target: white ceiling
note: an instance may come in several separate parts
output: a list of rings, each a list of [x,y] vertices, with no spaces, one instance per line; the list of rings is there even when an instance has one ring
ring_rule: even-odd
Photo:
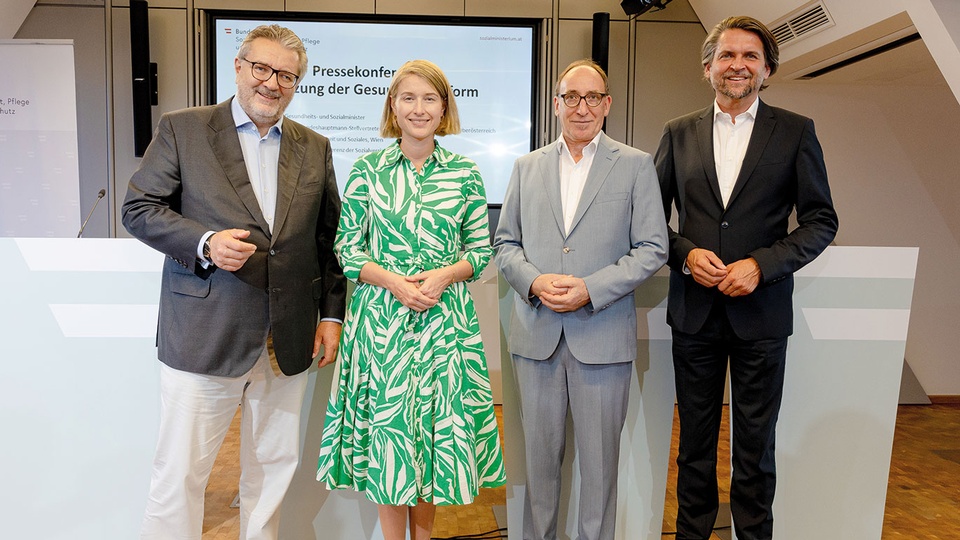
[[[897,48],[857,62],[807,81],[810,82],[830,84],[872,84],[885,85],[948,86],[941,73],[922,40],[917,40]]]

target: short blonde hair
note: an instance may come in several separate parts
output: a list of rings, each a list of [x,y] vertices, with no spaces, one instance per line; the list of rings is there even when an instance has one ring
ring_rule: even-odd
[[[380,136],[384,138],[399,138],[402,134],[396,122],[396,116],[391,106],[391,102],[401,81],[411,75],[419,76],[432,86],[442,100],[445,110],[435,133],[439,136],[458,134],[461,130],[457,106],[448,79],[438,66],[427,60],[412,60],[403,64],[395,73],[388,90],[380,122]]]

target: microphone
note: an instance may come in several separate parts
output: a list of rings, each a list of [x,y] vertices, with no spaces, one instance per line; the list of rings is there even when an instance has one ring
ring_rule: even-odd
[[[78,233],[77,238],[80,238],[88,222],[99,202],[105,195],[106,193],[105,189],[101,189],[98,193],[97,198],[94,204],[80,228]]]

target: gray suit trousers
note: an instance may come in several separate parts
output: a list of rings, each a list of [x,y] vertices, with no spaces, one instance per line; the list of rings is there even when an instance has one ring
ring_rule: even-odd
[[[525,439],[526,486],[523,540],[555,540],[561,489],[561,465],[564,458],[568,404],[572,415],[581,481],[579,500],[578,540],[608,540],[614,538],[616,523],[617,486],[620,439],[626,416],[633,362],[609,364],[586,364],[578,361],[571,353],[562,336],[556,351],[546,360],[538,360],[512,355],[519,390],[522,421]]]

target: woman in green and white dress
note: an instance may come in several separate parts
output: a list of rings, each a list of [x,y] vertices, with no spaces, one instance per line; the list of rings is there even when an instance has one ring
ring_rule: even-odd
[[[317,477],[331,488],[355,489],[377,503],[385,540],[404,539],[408,521],[412,540],[430,538],[436,505],[471,503],[481,487],[503,486],[505,477],[489,381],[476,311],[465,282],[476,279],[491,258],[485,194],[478,168],[471,159],[444,150],[435,142],[435,135],[456,134],[460,129],[456,105],[448,80],[437,66],[423,59],[404,63],[392,80],[381,120],[381,137],[400,138],[385,149],[365,155],[356,162],[346,185],[335,249],[346,276],[357,283],[347,315],[322,438]]]

